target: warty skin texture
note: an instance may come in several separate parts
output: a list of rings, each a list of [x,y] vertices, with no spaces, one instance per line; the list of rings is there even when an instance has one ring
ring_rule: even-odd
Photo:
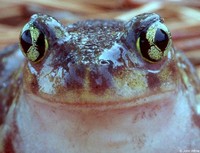
[[[34,15],[22,30],[20,38],[21,49],[23,53],[30,60],[25,60],[17,46],[11,46],[0,53],[1,81],[0,96],[2,100],[0,104],[0,153],[37,153],[41,152],[52,153],[134,153],[159,152],[170,153],[179,152],[183,150],[199,149],[200,143],[199,90],[200,84],[194,68],[183,53],[173,49],[171,36],[158,15],[151,13],[137,16],[127,23],[119,21],[95,20],[82,21],[65,27],[55,19],[49,16],[40,14]],[[153,55],[144,51],[151,48],[148,44],[154,40],[158,50],[152,49]],[[46,51],[38,61],[30,61],[38,58],[36,52],[41,50]],[[155,53],[161,52],[160,47],[165,49],[163,56],[154,57]],[[152,30],[151,25],[158,27],[159,37],[156,37],[156,31]],[[41,41],[43,46],[38,48],[36,44],[40,42],[40,38],[45,39]],[[10,66],[14,58],[17,62],[14,66]],[[26,47],[32,52],[27,56]],[[148,32],[148,39],[143,35]],[[158,57],[163,59],[155,61]],[[23,35],[26,30],[27,35]],[[145,43],[145,47],[140,46]]]

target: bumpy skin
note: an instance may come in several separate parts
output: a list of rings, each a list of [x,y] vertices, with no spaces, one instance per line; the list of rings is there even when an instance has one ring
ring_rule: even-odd
[[[170,50],[168,53],[168,57],[157,63],[151,64],[143,60],[141,56],[136,50],[135,43],[141,31],[145,31],[146,28],[154,22],[161,21],[160,17],[155,14],[146,14],[134,18],[126,24],[119,21],[111,21],[91,20],[80,22],[70,25],[65,28],[53,18],[46,16],[33,16],[30,23],[40,28],[47,38],[49,43],[49,48],[46,56],[40,63],[28,63],[24,73],[26,91],[40,95],[42,97],[60,102],[65,103],[67,98],[67,103],[102,103],[107,102],[114,103],[124,101],[129,101],[134,97],[140,97],[143,95],[151,94],[152,89],[160,91],[170,90],[176,81],[176,79],[171,73],[177,73],[174,66],[169,66],[175,64],[174,57],[174,51]],[[170,82],[171,88],[163,85]],[[164,69],[161,68],[165,65]]]
[[[164,152],[169,153],[177,152],[181,149],[200,149],[200,133],[199,100],[200,84],[195,71],[193,67],[187,59],[181,52],[177,52],[171,47],[164,58],[157,62],[150,62],[144,59],[138,50],[136,43],[142,32],[146,31],[150,25],[158,21],[163,22],[158,15],[152,13],[150,14],[144,14],[134,17],[131,21],[124,23],[120,21],[94,20],[81,21],[66,27],[50,16],[38,14],[33,15],[28,25],[33,25],[39,29],[44,34],[48,44],[47,51],[42,59],[38,62],[25,61],[20,53],[17,46],[10,47],[1,52],[0,75],[0,97],[2,100],[0,104],[0,153],[53,152],[58,152],[77,153],[75,152],[92,153],[96,152],[103,153]],[[167,147],[161,147],[165,142]]]

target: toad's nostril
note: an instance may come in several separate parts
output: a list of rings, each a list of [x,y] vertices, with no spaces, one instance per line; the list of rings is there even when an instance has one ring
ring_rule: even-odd
[[[100,60],[100,65],[110,65],[111,63],[111,61],[107,60]]]

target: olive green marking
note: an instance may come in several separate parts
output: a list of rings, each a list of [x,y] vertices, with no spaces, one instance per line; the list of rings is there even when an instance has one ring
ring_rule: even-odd
[[[30,30],[32,40],[33,44],[34,46],[40,34],[40,31],[36,28],[32,26],[31,26],[29,30]]]
[[[151,47],[148,53],[151,58],[158,61],[158,60],[162,59],[163,55],[161,51],[156,47],[155,46],[151,46]]]
[[[61,27],[55,27],[55,34],[57,38],[61,38],[65,36],[65,33],[59,28]],[[45,43],[45,45],[46,45],[46,44]]]
[[[141,71],[139,71],[135,70],[134,73],[128,71],[123,73],[122,75],[118,76],[114,76],[114,86],[118,89],[119,89],[118,91],[120,94],[128,96],[132,96],[133,94],[138,95],[143,93],[148,89],[148,85],[145,73],[141,73]]]
[[[28,59],[34,62],[35,61],[36,61],[39,56],[39,52],[37,51],[37,47],[33,46],[31,46],[27,52],[26,54]]]
[[[159,77],[161,82],[164,82],[169,79],[170,74],[171,76],[171,72],[170,68],[165,68],[158,74],[158,78]]]
[[[151,25],[148,29],[147,32],[146,37],[151,47],[149,51],[148,52],[149,56],[153,59],[157,61],[163,58],[163,54],[161,50],[157,47],[156,46],[154,43],[157,29],[158,29],[158,26],[159,28],[161,24],[156,22],[156,23]]]
[[[157,29],[155,24],[154,24],[150,26],[147,31],[146,36],[146,37],[149,42],[151,46],[154,45],[154,42]]]
[[[48,47],[48,42],[46,38],[46,35],[44,39],[45,39],[45,51],[44,55],[45,55],[47,51],[49,46]],[[42,59],[42,58],[41,57],[41,59]]]
[[[172,68],[170,67],[174,65],[165,65],[167,66],[163,69],[162,70],[159,74],[158,72],[158,78],[159,78],[161,83],[160,86],[161,90],[165,90],[173,88],[175,85],[176,87],[176,81],[177,81],[175,77],[174,78],[175,73],[174,75]]]
[[[140,37],[139,37],[136,42],[136,47],[138,51],[140,54],[141,55],[142,55],[140,47]]]
[[[33,44],[29,49],[26,54],[27,54],[27,58],[32,61],[34,61],[32,62],[36,61],[39,56],[39,52],[38,52],[36,43],[38,38],[40,34],[39,30],[36,28],[32,26],[29,28],[31,34],[32,44]]]

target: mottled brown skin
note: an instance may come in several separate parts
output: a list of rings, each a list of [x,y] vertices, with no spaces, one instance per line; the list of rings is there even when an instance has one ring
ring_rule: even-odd
[[[49,44],[49,47],[46,55],[41,61],[36,63],[32,62],[28,62],[24,73],[25,79],[24,84],[26,91],[40,95],[42,97],[63,103],[71,103],[76,104],[89,102],[90,104],[113,103],[117,103],[123,101],[129,101],[134,97],[139,97],[143,95],[150,94],[152,90],[171,90],[172,87],[161,89],[162,84],[176,80],[172,75],[174,67],[167,66],[176,62],[173,58],[174,51],[170,50],[167,57],[156,63],[150,63],[144,60],[136,50],[135,42],[141,31],[146,31],[149,26],[154,22],[158,21],[163,22],[157,14],[147,14],[145,15],[138,16],[126,23],[118,21],[94,20],[83,21],[70,25],[65,28],[59,22],[52,18],[45,15],[37,15],[33,16],[30,22],[32,24],[39,28],[45,35]],[[47,84],[51,84],[54,86],[47,88],[44,82]],[[166,69],[162,70],[163,64]],[[48,66],[48,70],[44,69]],[[166,77],[165,81],[162,77]],[[152,75],[154,79],[152,80]]]
[[[64,108],[77,108],[82,111],[78,112],[71,111],[63,113],[68,115],[72,113],[73,118],[80,120],[86,128],[90,127],[93,131],[99,128],[92,129],[96,125],[93,125],[94,121],[99,126],[101,119],[103,129],[106,124],[112,129],[109,120],[119,123],[116,116],[119,116],[122,122],[126,120],[122,116],[128,116],[130,112],[135,115],[132,122],[137,122],[143,119],[151,120],[152,116],[157,117],[160,112],[161,115],[165,105],[171,108],[170,101],[173,97],[165,97],[164,101],[159,96],[169,95],[171,91],[179,92],[179,87],[188,97],[188,93],[192,95],[189,100],[199,93],[199,81],[192,66],[182,54],[177,54],[171,46],[167,56],[158,62],[148,62],[138,53],[135,42],[142,32],[146,32],[148,27],[153,23],[157,21],[164,22],[157,14],[149,13],[151,14],[143,14],[135,17],[127,23],[113,20],[92,20],[82,21],[69,25],[65,27],[55,19],[49,16],[40,14],[33,15],[28,24],[34,25],[44,34],[48,44],[48,49],[44,57],[38,62],[32,62],[24,59],[19,53],[18,47],[14,46],[6,49],[0,53],[0,99],[3,99],[0,103],[0,152],[7,153],[12,153],[16,152],[16,144],[21,141],[22,137],[18,136],[20,124],[15,121],[18,110],[21,105],[20,99],[30,94],[33,98],[45,100],[38,106],[48,107],[48,104],[64,104]],[[200,121],[199,116],[195,111],[195,105],[189,104],[193,113],[192,126],[198,127]],[[13,126],[4,133],[2,132],[5,125]],[[152,106],[149,102],[148,97],[154,98],[155,102]],[[10,66],[12,62],[16,62],[15,66]],[[91,112],[84,111],[85,108],[89,109]],[[27,102],[34,106],[35,103]],[[54,112],[60,112],[57,108]],[[142,110],[148,108],[148,112]],[[115,125],[120,127],[120,123]],[[127,109],[125,113],[123,109]],[[14,144],[13,140],[17,140]],[[182,67],[183,64],[187,67]],[[156,104],[161,101],[161,104]],[[108,120],[103,120],[108,117]],[[94,116],[99,113],[100,115]]]

